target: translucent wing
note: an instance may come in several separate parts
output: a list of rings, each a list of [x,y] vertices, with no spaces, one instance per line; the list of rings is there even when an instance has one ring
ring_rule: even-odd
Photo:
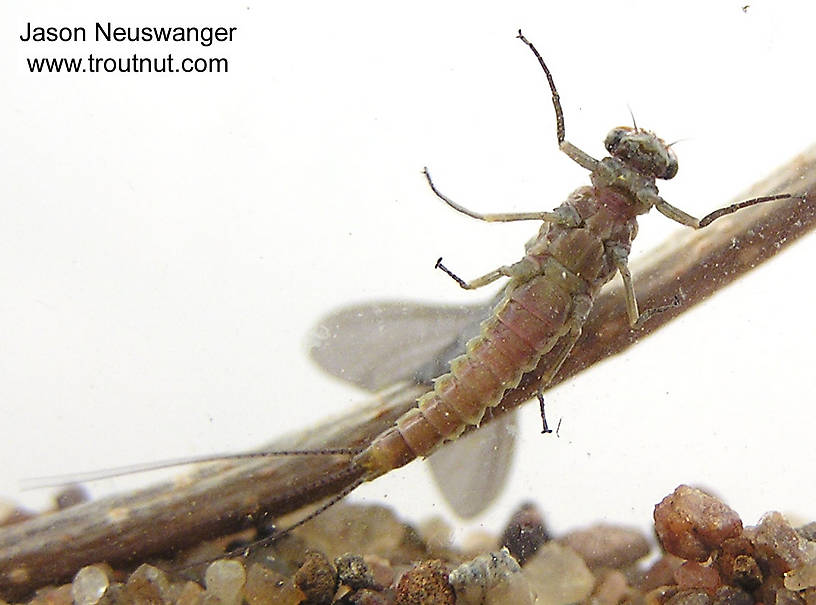
[[[322,319],[311,333],[309,351],[312,359],[328,373],[371,391],[375,391],[401,381],[425,383],[447,371],[447,363],[454,357],[464,351],[464,343],[478,331],[478,324],[490,313],[490,306],[434,306],[405,302],[384,303],[356,305],[341,309]]]
[[[432,454],[428,459],[431,471],[439,490],[455,512],[463,518],[471,518],[483,512],[501,492],[507,480],[515,448],[515,437],[517,433],[517,413],[508,413],[444,446]]]
[[[324,318],[312,332],[310,356],[328,373],[369,390],[378,390],[402,380],[428,384],[434,378],[448,371],[449,361],[463,352],[466,342],[479,332],[479,324],[491,311],[493,304],[474,306],[434,306],[405,302],[356,305],[342,309]],[[513,454],[517,420],[512,412],[441,448],[429,458],[431,472],[444,497],[460,517],[469,518],[479,514],[494,500],[505,484]]]

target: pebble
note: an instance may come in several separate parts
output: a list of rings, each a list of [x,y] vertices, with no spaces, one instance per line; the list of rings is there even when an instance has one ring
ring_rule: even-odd
[[[219,599],[221,605],[240,605],[243,597],[243,591],[246,580],[246,572],[242,563],[236,560],[224,559],[212,563],[206,568],[204,580],[206,588],[206,596],[213,596]]]
[[[158,568],[148,564],[141,564],[129,577],[125,585],[125,596],[140,602],[149,602],[153,603],[172,602],[172,597],[170,584],[166,573]]]
[[[430,560],[417,563],[402,575],[396,587],[395,600],[395,605],[453,605],[457,602],[454,589],[448,580],[449,570],[443,562],[438,560]]]
[[[522,605],[534,603],[528,580],[521,572],[521,567],[506,547],[497,552],[480,555],[454,569],[449,576],[449,582],[454,587],[459,605],[497,605],[507,603]]]
[[[534,504],[526,503],[521,506],[511,517],[501,537],[501,544],[508,549],[513,558],[522,566],[538,549],[541,545],[549,541],[551,537],[540,511]]]
[[[698,489],[682,485],[655,506],[654,517],[656,534],[665,551],[685,559],[705,562],[711,554],[725,539],[738,537],[742,532],[742,523],[737,513],[718,499]]]
[[[790,525],[781,513],[775,512],[770,512],[763,515],[752,538],[753,543],[759,555],[769,563],[774,573],[781,574],[803,566],[816,559],[816,544],[805,539]]]
[[[534,556],[528,561],[523,570],[532,590],[537,596],[537,605],[565,605],[582,601],[590,595],[595,583],[595,578],[579,555],[569,548],[553,541],[542,546]]]
[[[600,576],[598,580],[591,596],[588,601],[588,605],[617,605],[624,602],[632,591],[628,584],[626,577],[620,570],[609,569],[597,574]]]
[[[816,561],[793,570],[785,574],[784,585],[788,590],[798,591],[816,587]]]
[[[695,561],[686,561],[675,571],[674,576],[679,589],[681,590],[696,589],[702,589],[712,591],[716,589],[722,584],[720,576],[716,568],[712,566],[703,565]]]
[[[630,565],[649,554],[651,547],[647,539],[639,529],[600,523],[587,528],[570,532],[559,541],[576,551],[584,560],[590,569],[605,567],[619,569]]]
[[[198,584],[196,582],[188,581],[183,586],[176,601],[177,605],[203,605],[205,590]]]
[[[104,596],[110,585],[110,580],[105,570],[99,566],[94,565],[84,567],[77,572],[72,583],[71,591],[74,602],[78,605],[96,605]]]
[[[355,590],[366,588],[378,589],[381,588],[376,582],[372,573],[367,564],[362,556],[349,553],[345,553],[335,559],[334,564],[337,570],[339,583],[346,585]]]
[[[316,551],[309,551],[301,566],[294,575],[294,583],[306,596],[310,603],[317,605],[328,604],[332,602],[338,583],[336,568],[323,553]]]
[[[248,605],[297,605],[305,600],[305,595],[294,584],[293,580],[273,570],[256,563],[250,566],[244,591],[244,596]]]

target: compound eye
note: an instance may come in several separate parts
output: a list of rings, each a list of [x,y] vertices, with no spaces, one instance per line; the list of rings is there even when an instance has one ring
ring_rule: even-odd
[[[678,162],[676,156],[669,150],[668,158],[668,162],[666,166],[661,175],[657,177],[666,180],[672,179],[677,174],[678,170]]]
[[[621,140],[628,134],[629,129],[624,127],[618,127],[610,131],[605,138],[604,145],[609,153],[614,156],[616,150],[620,144]]]
[[[677,173],[677,158],[673,157],[669,157],[669,162],[660,178],[666,180],[673,179]]]

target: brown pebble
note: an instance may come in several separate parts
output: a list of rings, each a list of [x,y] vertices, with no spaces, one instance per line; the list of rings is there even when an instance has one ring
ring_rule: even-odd
[[[804,565],[816,556],[816,545],[802,537],[787,521],[782,514],[774,511],[764,514],[757,526],[752,540],[757,552],[757,556],[768,563],[773,574],[780,575]]]
[[[640,590],[647,592],[663,586],[673,584],[675,570],[678,569],[684,560],[671,554],[664,554],[646,571],[639,585]]]
[[[448,580],[449,571],[443,562],[437,560],[421,561],[403,574],[397,585],[395,605],[454,605],[456,601],[455,592]]]
[[[533,503],[525,503],[511,517],[501,537],[501,545],[507,548],[515,560],[522,566],[537,551],[540,546],[550,540],[551,536],[546,526],[540,510]]]
[[[125,594],[132,599],[138,602],[149,602],[158,603],[170,601],[170,585],[166,574],[161,570],[153,566],[146,564],[142,564],[134,571],[128,579],[125,585]]]
[[[294,575],[294,583],[306,596],[310,603],[318,605],[331,603],[337,588],[337,571],[327,557],[320,552],[310,550],[306,555],[304,562]]]
[[[605,524],[600,523],[587,528],[570,532],[559,541],[576,551],[584,560],[590,569],[602,567],[617,568],[622,568],[630,565],[648,554],[651,548],[647,539],[639,529]]]
[[[378,586],[387,587],[393,584],[395,577],[395,572],[389,561],[376,555],[368,554],[363,557]]]
[[[742,531],[742,523],[737,513],[718,499],[698,489],[681,485],[655,507],[654,516],[656,534],[665,551],[685,559],[705,562],[711,554],[725,539],[738,537]]]
[[[621,571],[610,569],[597,573],[598,581],[588,602],[594,605],[616,605],[625,601],[627,596],[632,592],[628,585],[626,577]]]
[[[674,574],[679,590],[701,589],[712,591],[718,588],[722,583],[719,573],[715,567],[703,565],[695,561],[686,561],[676,570]]]

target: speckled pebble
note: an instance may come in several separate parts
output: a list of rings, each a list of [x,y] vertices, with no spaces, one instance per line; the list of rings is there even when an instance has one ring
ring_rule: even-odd
[[[395,605],[454,605],[456,601],[455,592],[448,580],[449,570],[443,562],[436,560],[431,560],[418,563],[404,573],[397,584]]]
[[[205,597],[211,595],[218,598],[222,605],[240,605],[243,595],[243,590],[246,580],[246,571],[241,561],[225,559],[211,563],[206,570],[204,580],[206,588],[206,593]]]
[[[449,574],[449,581],[457,594],[457,605],[472,605],[508,603],[522,603],[533,602],[528,581],[521,572],[521,567],[506,547],[497,552],[484,554],[460,565]]]
[[[105,570],[98,566],[93,565],[84,567],[77,572],[72,583],[72,596],[76,605],[94,605],[100,601],[105,594],[110,585],[110,580]]]
[[[348,586],[355,590],[365,588],[370,588],[375,589],[382,588],[376,582],[372,573],[362,556],[350,553],[346,553],[334,559],[334,565],[337,569],[338,579],[340,583]]]

